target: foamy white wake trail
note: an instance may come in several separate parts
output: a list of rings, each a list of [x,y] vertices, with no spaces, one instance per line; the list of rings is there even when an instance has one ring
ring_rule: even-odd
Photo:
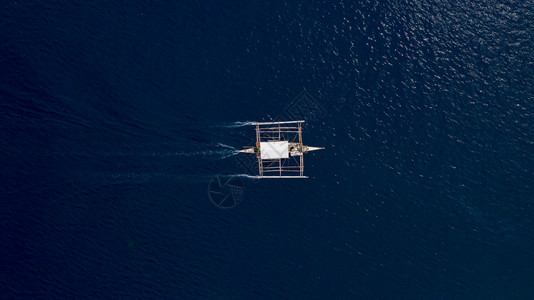
[[[215,147],[217,149],[208,149],[200,151],[196,151],[188,152],[186,151],[176,152],[176,156],[183,156],[188,157],[201,156],[213,158],[222,160],[235,155],[240,154],[235,147],[221,143],[217,143]]]
[[[132,183],[141,184],[151,182],[155,182],[170,181],[174,182],[178,181],[197,182],[208,182],[214,178],[215,174],[186,174],[188,175],[172,173],[152,172],[116,172],[112,173],[95,173],[90,175],[91,178],[98,181],[109,184],[115,184]]]
[[[89,176],[95,180],[107,184],[142,184],[150,182],[177,181],[206,183],[210,181],[218,174],[206,166],[225,159],[232,156],[239,154],[238,150],[233,146],[222,143],[213,142],[207,144],[202,147],[198,146],[197,149],[181,149],[173,151],[149,152],[141,151],[135,152],[102,153],[107,161],[120,161],[115,170],[110,172],[91,172]],[[194,168],[182,168],[176,169],[176,166],[191,165],[197,166]],[[149,172],[142,165],[154,163]],[[240,174],[239,177],[246,177],[246,174]]]
[[[196,158],[207,158],[224,159],[238,154],[239,152],[235,147],[221,143],[207,145],[204,150],[184,150],[168,152],[131,152],[109,153],[105,153],[104,156],[109,157],[130,157],[165,158],[173,157]]]
[[[256,122],[250,121],[234,121],[236,122],[225,123],[217,126],[217,124],[215,127],[231,128],[235,128],[252,125]]]
[[[247,174],[235,174],[231,176],[246,178],[249,179],[258,179],[256,178],[258,177]]]
[[[182,152],[176,152],[168,156],[185,157],[197,157],[201,158],[202,157],[220,159],[224,159],[238,154],[239,152],[236,150],[227,149],[225,150],[206,150],[202,151]]]
[[[235,147],[220,143],[217,143],[217,146],[229,149],[236,150]]]
[[[234,150],[225,155],[221,158],[219,159],[225,159],[232,156],[239,154],[240,153],[236,150]]]

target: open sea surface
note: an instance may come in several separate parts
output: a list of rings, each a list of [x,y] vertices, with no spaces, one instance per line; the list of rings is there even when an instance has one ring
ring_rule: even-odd
[[[348,299],[534,299],[534,2],[500,0],[324,1],[9,1],[0,3],[0,296],[5,299],[261,298]],[[245,175],[255,175],[254,161],[235,150],[254,143],[254,128],[246,122],[304,119],[304,144],[326,148],[305,156],[305,180],[255,180]],[[238,206],[221,210],[210,200],[210,184],[217,174],[236,175]]]

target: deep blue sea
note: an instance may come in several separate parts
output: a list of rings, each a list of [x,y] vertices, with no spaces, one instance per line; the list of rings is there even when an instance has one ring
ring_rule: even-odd
[[[534,299],[534,2],[507,0],[289,1],[8,1],[0,4],[0,299],[194,299],[198,298],[371,299]],[[254,144],[255,132],[249,121],[304,119],[304,144],[326,148],[305,156],[305,179],[279,180],[254,180],[244,175],[256,175],[254,161],[234,150]],[[216,175],[236,176],[238,204],[231,208],[218,208],[210,198],[210,186]]]

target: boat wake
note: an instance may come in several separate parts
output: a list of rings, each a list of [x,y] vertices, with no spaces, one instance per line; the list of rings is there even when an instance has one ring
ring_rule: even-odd
[[[100,153],[100,155],[93,155],[89,153],[76,153],[77,160],[81,156],[95,158],[99,161],[101,160],[106,161],[106,168],[98,171],[90,170],[85,170],[83,178],[83,182],[93,181],[103,184],[142,184],[152,182],[173,182],[178,181],[182,182],[199,183],[209,182],[213,177],[217,175],[210,166],[219,161],[220,162],[240,153],[235,147],[222,143],[212,143],[201,149],[197,150],[193,149],[186,149],[178,151],[163,151],[159,152],[143,151]],[[248,177],[244,174],[239,174],[238,177]]]
[[[103,153],[102,155],[107,158],[114,157],[119,157],[121,158],[130,157],[163,158],[180,157],[188,158],[199,157],[197,158],[203,157],[219,159],[223,159],[239,154],[238,150],[235,147],[221,143],[217,143],[206,147],[202,150],[159,152],[129,152],[107,153]],[[77,155],[84,156],[84,154],[78,153]],[[90,154],[85,154],[85,156],[91,156]]]
[[[234,175],[230,175],[230,176],[243,178],[252,179],[258,179],[257,176],[255,176],[247,174],[232,174]]]
[[[220,147],[226,148],[228,149],[237,150],[235,147],[231,146],[221,143],[217,143],[217,146]]]
[[[137,172],[134,171],[130,172],[97,173],[91,174],[89,178],[105,184],[142,184],[152,182],[174,182],[178,181],[182,182],[201,183],[209,182],[215,176],[212,174],[177,174],[170,172]]]
[[[243,121],[245,122],[239,121],[235,121],[237,122],[224,123],[214,127],[231,128],[235,128],[247,126],[253,125],[256,123],[252,121]]]
[[[187,157],[194,157],[201,156],[215,158],[220,159],[224,159],[238,154],[239,152],[236,150],[227,149],[225,150],[206,150],[202,151],[184,152],[180,152],[168,153],[158,154],[160,157],[166,156]]]
[[[189,156],[187,157],[196,156],[205,156],[214,158],[222,160],[235,155],[239,154],[238,150],[235,147],[221,143],[217,143],[216,147],[220,149],[208,150],[206,150],[194,152],[179,152],[178,151],[177,156]],[[224,148],[222,149],[219,148]]]

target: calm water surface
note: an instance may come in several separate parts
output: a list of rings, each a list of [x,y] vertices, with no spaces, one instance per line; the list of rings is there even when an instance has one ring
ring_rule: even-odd
[[[203,298],[474,299],[533,299],[534,251],[534,136],[534,3],[530,1],[435,1],[305,1],[164,3],[140,1],[121,2],[9,1],[0,6],[0,231],[0,293],[7,298],[69,299],[158,298]],[[249,172],[234,150],[251,143],[255,132],[240,122],[288,119],[288,110],[304,89],[318,111],[305,113],[304,143],[327,148],[306,157],[307,180],[255,182],[243,176],[243,200],[233,209],[220,210],[208,198],[208,184],[217,173],[242,174]]]

